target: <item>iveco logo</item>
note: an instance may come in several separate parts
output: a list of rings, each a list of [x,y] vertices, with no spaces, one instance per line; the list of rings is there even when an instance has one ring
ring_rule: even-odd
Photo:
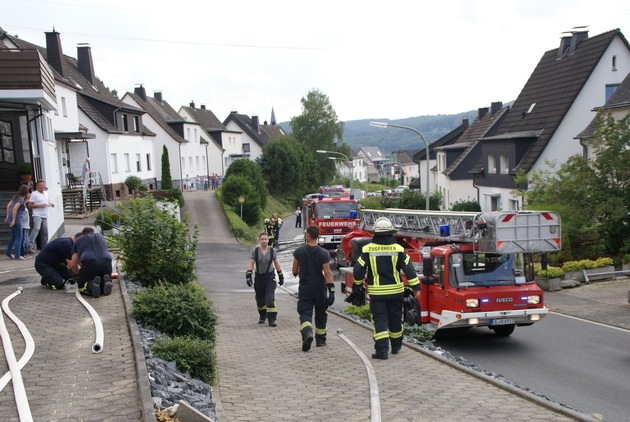
[[[507,298],[497,298],[496,301],[497,303],[512,302],[513,302],[513,298],[509,297],[505,297]]]

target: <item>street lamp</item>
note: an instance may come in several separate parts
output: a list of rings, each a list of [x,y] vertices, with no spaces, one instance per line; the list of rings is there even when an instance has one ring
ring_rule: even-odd
[[[342,160],[348,163],[351,169],[351,174],[350,185],[351,195],[354,195],[354,164],[353,160],[351,160],[344,154],[340,152],[324,150],[316,150],[316,153],[325,154],[336,154],[344,158],[334,157],[328,157],[329,159],[334,160]]]
[[[370,126],[376,127],[383,128],[393,127],[403,129],[410,130],[414,132],[420,136],[424,143],[425,147],[425,153],[427,162],[426,165],[426,202],[425,207],[427,211],[430,210],[430,203],[429,196],[430,192],[429,179],[429,171],[430,173],[429,164],[429,149],[428,144],[426,140],[422,134],[417,130],[411,127],[403,126],[389,123],[381,122],[369,122]]]

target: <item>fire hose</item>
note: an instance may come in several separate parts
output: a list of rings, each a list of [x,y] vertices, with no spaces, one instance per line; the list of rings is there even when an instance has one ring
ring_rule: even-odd
[[[21,293],[23,288],[19,287],[17,291],[2,301],[2,307],[4,311],[17,325],[26,342],[26,351],[18,363],[16,359],[10,337],[5,324],[3,315],[0,312],[0,332],[7,362],[9,367],[9,373],[5,374],[1,380],[3,384],[0,390],[4,388],[10,379],[12,379],[15,399],[19,416],[21,422],[29,422],[33,420],[20,370],[32,356],[34,351],[34,342],[26,327],[9,309],[8,304],[10,300]]]
[[[77,298],[89,312],[93,320],[95,328],[96,334],[95,342],[92,347],[92,353],[98,353],[102,352],[104,339],[104,334],[102,322],[98,314],[90,304],[82,297],[81,293],[77,290],[75,294]]]

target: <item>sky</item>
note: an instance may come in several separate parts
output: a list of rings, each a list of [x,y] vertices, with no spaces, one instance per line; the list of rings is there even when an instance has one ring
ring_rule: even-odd
[[[545,51],[557,48],[562,33],[587,25],[590,37],[617,28],[630,38],[630,0],[451,0],[429,1],[411,0],[322,0],[315,2],[292,0],[240,0],[236,1],[196,0],[0,0],[0,26],[8,33],[45,47],[45,32],[55,30],[60,33],[64,53],[75,58],[77,43],[90,43],[96,75],[121,96],[142,83],[149,95],[158,90],[175,110],[192,102],[210,108],[221,121],[233,110],[268,121],[273,107],[278,122],[286,121],[302,113],[301,99],[315,88],[327,96],[340,121],[363,119],[398,119],[423,115],[452,114],[489,106],[492,101],[514,101]]]

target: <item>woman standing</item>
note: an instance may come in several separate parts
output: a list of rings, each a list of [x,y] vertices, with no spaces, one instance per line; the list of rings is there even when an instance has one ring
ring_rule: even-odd
[[[24,260],[25,258],[21,256],[22,236],[22,221],[23,215],[27,212],[26,203],[29,192],[28,185],[21,185],[17,192],[7,206],[7,215],[5,220],[9,225],[11,232],[8,244],[7,245],[6,255],[12,259],[20,260]]]

